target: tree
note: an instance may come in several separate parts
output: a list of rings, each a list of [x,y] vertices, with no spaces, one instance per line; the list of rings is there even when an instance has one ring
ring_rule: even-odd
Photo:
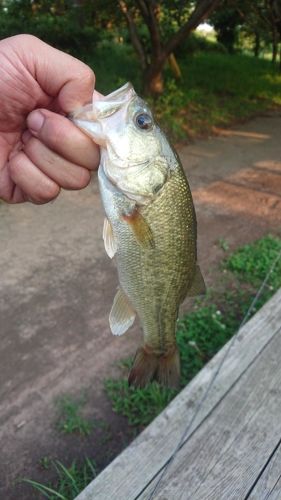
[[[219,9],[215,11],[211,18],[212,24],[213,24],[217,34],[217,39],[227,50],[230,54],[234,53],[235,47],[236,42],[237,44],[239,27],[242,21],[241,13],[238,8],[237,2],[224,1]]]
[[[126,20],[132,44],[138,56],[143,73],[143,86],[145,94],[151,94],[155,96],[160,95],[164,89],[163,72],[164,66],[170,56],[172,56],[174,51],[190,34],[201,22],[209,16],[222,0],[204,0],[190,1],[174,0],[170,1],[160,0],[118,0],[120,9]],[[145,41],[140,33],[140,28],[142,22],[147,30],[147,37]]]
[[[229,52],[233,52],[239,34],[244,33],[248,37],[252,38],[254,53],[257,57],[259,54],[261,43],[272,46],[272,62],[276,62],[278,51],[278,46],[280,43],[280,70],[281,68],[281,0],[222,0],[219,7],[211,17],[211,19],[218,33],[218,39],[228,48]]]

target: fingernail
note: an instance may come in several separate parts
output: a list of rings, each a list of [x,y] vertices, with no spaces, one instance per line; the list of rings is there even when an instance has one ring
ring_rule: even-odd
[[[35,112],[31,112],[27,119],[27,123],[28,127],[32,133],[35,132],[35,133],[39,132],[43,125],[45,118],[42,113],[41,113],[38,111],[33,111]]]

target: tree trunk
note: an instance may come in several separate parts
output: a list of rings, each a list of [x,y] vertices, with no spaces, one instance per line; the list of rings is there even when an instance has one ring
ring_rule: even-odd
[[[272,63],[274,64],[276,63],[278,48],[278,40],[277,33],[276,29],[273,29],[272,38]]]
[[[255,57],[259,57],[260,49],[260,37],[259,33],[256,32],[255,35],[254,51],[254,55]]]
[[[168,61],[172,72],[174,77],[178,80],[181,79],[182,73],[181,75],[181,70],[175,57],[174,53],[171,53],[168,58]]]
[[[164,88],[163,67],[157,69],[152,66],[150,66],[144,73],[143,90],[145,95],[151,95],[155,98],[159,97],[163,92]]]

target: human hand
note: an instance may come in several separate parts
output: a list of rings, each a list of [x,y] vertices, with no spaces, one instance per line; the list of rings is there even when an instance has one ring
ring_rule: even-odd
[[[18,35],[13,37],[0,41],[0,61],[1,67],[0,84],[0,198],[11,203],[30,201],[40,204],[45,203],[57,197],[61,187],[67,189],[81,189],[89,183],[92,170],[97,168],[99,160],[99,151],[97,146],[69,120],[64,115],[92,100],[94,81],[94,74],[88,66],[73,57],[53,48],[31,35]]]

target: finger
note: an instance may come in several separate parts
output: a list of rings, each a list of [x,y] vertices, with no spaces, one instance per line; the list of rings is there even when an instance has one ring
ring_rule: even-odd
[[[91,101],[95,81],[95,77],[93,71],[88,66],[77,59],[48,45],[32,35],[18,35],[9,40],[14,44],[17,51],[21,50],[22,56],[34,79],[37,80],[42,89],[50,96],[58,97],[58,102],[62,110],[67,113],[71,112],[75,108]]]
[[[48,177],[52,179],[55,183],[64,188],[72,190],[85,188],[89,184],[91,176],[88,169],[75,164],[65,159],[50,149],[38,139],[32,136],[26,143],[24,147],[24,152],[34,165],[35,165]]]
[[[71,121],[64,117],[48,110],[40,109],[30,113],[27,119],[27,125],[32,134],[43,142],[46,146],[71,162],[85,167],[91,170],[97,169],[99,162],[99,148],[93,141],[74,125]]]
[[[27,199],[35,203],[41,204],[49,202],[58,196],[60,189],[57,183],[56,183],[36,167],[23,151],[21,151],[10,159],[8,166],[10,176],[17,188],[19,190],[25,193]]]

